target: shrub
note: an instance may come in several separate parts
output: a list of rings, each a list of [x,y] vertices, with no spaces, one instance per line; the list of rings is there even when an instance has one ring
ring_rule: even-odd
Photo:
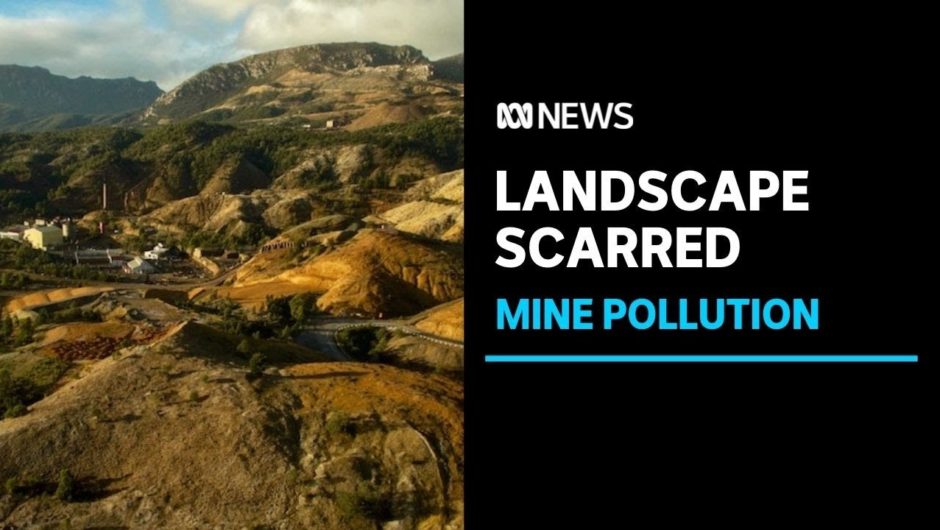
[[[17,482],[16,478],[10,477],[5,481],[4,486],[4,492],[8,495],[12,495],[16,492]]]
[[[257,352],[250,357],[248,365],[249,370],[248,374],[249,378],[253,379],[260,378],[263,374],[264,367],[266,360],[264,354]]]
[[[0,340],[2,340],[11,337],[13,334],[14,329],[14,325],[11,317],[7,314],[0,322]]]
[[[301,293],[296,295],[291,298],[289,303],[290,313],[292,320],[297,323],[303,323],[311,317],[315,312],[317,297],[314,293]]]
[[[334,436],[338,435],[355,436],[356,432],[355,424],[345,413],[337,412],[330,415],[327,420],[325,425],[325,429],[327,433]]]
[[[55,492],[55,497],[62,501],[71,501],[74,496],[74,481],[68,470],[62,469],[59,474],[59,478],[57,488]]]
[[[340,511],[346,515],[352,517],[361,517],[372,520],[379,521],[384,521],[391,520],[393,516],[393,508],[391,500],[387,497],[380,494],[378,492],[365,490],[367,491],[347,492],[338,492],[336,498],[336,504]]]
[[[336,341],[340,348],[349,355],[359,360],[376,361],[379,357],[386,349],[389,336],[387,330],[381,328],[371,327],[364,328],[350,328],[339,331],[336,335]]]
[[[25,405],[33,402],[39,399],[41,395],[38,388],[31,381],[21,378],[15,378],[6,370],[0,370],[0,413],[6,418],[22,415],[25,411]]]
[[[34,325],[31,318],[26,318],[18,321],[17,320],[16,329],[13,337],[15,346],[20,346],[31,343],[33,339],[34,329]]]
[[[21,403],[15,403],[12,407],[8,408],[4,414],[4,418],[7,419],[21,416],[25,415],[27,411],[27,407]]]

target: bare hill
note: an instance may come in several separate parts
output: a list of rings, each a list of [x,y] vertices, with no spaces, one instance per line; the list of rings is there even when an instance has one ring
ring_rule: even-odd
[[[462,243],[464,230],[463,192],[464,182],[464,169],[425,178],[412,185],[403,197],[406,201],[375,216],[374,222],[392,225],[395,229],[424,237]]]
[[[462,527],[462,389],[450,380],[377,365],[317,363],[269,369],[260,381],[248,382],[246,370],[210,330],[195,324],[184,324],[156,345],[132,347],[91,366],[85,373],[34,405],[26,416],[0,421],[0,475],[13,493],[0,496],[0,520],[17,527],[115,527],[154,528],[235,527],[365,529],[391,524],[403,529]],[[74,477],[73,503],[51,497],[63,469]]]
[[[334,314],[393,315],[410,315],[443,302],[463,296],[463,277],[462,254],[459,247],[436,243],[382,230],[363,230],[347,243],[295,265],[290,262],[290,253],[278,252],[258,254],[237,273],[235,284],[215,291],[216,296],[228,297],[243,304],[256,307],[263,304],[267,296],[285,296],[302,292],[321,293],[317,307]]]
[[[437,306],[415,317],[413,321],[416,328],[424,332],[449,339],[459,341],[464,341],[464,300],[462,298]]]

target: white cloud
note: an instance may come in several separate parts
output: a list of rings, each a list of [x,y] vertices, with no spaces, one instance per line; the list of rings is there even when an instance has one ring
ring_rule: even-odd
[[[81,17],[69,18],[54,15],[27,19],[0,17],[0,64],[18,64],[26,66],[42,66],[57,74],[71,76],[87,75],[94,77],[135,77],[141,80],[154,80],[164,89],[172,87],[196,71],[217,60],[219,52],[214,45],[192,41],[171,31],[149,27],[139,14],[130,16],[126,13],[121,16],[108,16],[92,21]]]
[[[140,1],[117,0],[104,12],[100,6],[83,10],[77,6],[67,14],[48,10],[36,10],[25,16],[0,16],[0,63],[46,67],[54,73],[71,76],[86,75],[97,77],[135,77],[142,80],[154,80],[167,91],[189,76],[215,63],[233,60],[243,55],[304,44],[351,41],[373,41],[391,44],[412,44],[433,58],[460,52],[463,48],[463,0],[150,0],[150,5]]]
[[[223,20],[230,21],[235,19],[250,9],[259,5],[267,3],[281,3],[275,0],[164,0],[165,5],[175,17],[207,16]]]
[[[389,44],[412,44],[423,50],[427,55],[435,58],[463,51],[463,0],[286,0],[279,2],[262,2],[249,11],[238,42],[245,49],[259,51],[313,43],[352,41],[374,41]]]

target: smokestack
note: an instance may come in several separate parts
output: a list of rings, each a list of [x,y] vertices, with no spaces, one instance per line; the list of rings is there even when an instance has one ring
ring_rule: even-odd
[[[103,210],[107,210],[107,187],[106,183],[103,183],[102,188],[103,207],[102,208]]]

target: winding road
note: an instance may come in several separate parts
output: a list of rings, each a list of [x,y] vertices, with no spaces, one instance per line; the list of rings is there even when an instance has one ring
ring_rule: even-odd
[[[301,331],[295,339],[302,345],[318,351],[324,352],[336,361],[356,361],[339,347],[336,340],[336,335],[341,329],[375,327],[401,332],[419,339],[446,347],[464,349],[463,343],[426,333],[416,328],[406,320],[385,320],[346,318],[321,318],[315,320]]]
[[[331,317],[322,317],[312,321],[297,335],[296,340],[299,344],[324,353],[334,360],[349,362],[355,360],[341,349],[336,340],[337,333],[343,329],[374,327],[397,331],[424,341],[450,348],[464,349],[463,343],[423,332],[404,319],[379,320],[375,319]],[[239,267],[235,267],[212,279],[175,284],[118,282],[74,281],[84,286],[106,288],[117,292],[135,290],[158,289],[181,291],[191,291],[198,288],[217,287],[236,273]],[[67,302],[67,297],[48,302],[29,306],[28,309],[35,310],[50,304],[56,304]],[[34,279],[42,275],[26,273]]]

